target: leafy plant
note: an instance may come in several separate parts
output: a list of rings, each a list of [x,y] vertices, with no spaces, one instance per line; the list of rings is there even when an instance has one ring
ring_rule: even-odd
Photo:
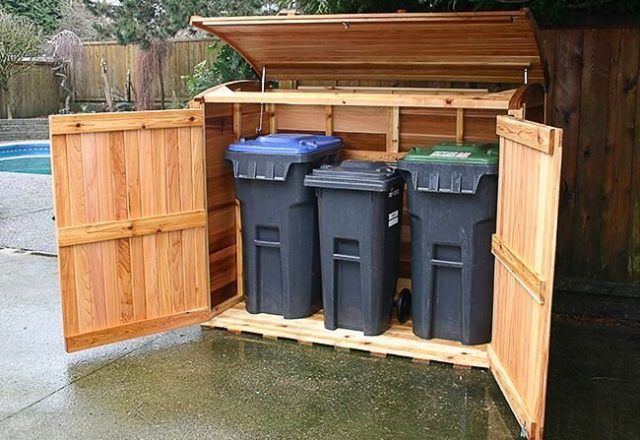
[[[256,79],[256,76],[248,63],[232,48],[219,42],[217,42],[208,48],[209,50],[217,53],[216,60],[210,63],[207,59],[195,65],[193,74],[182,77],[186,84],[190,96],[193,96],[207,89],[216,85],[236,80],[247,79]]]
[[[245,79],[250,80],[258,78],[255,73],[245,59],[230,46],[218,42],[210,46],[209,50],[218,53],[214,62],[204,61],[196,65],[192,74],[181,77],[186,83],[189,95],[193,96],[213,86],[231,81]],[[196,12],[200,15],[219,16],[250,16],[270,14],[274,14],[280,9],[276,2],[265,0],[203,0],[203,10]]]
[[[30,64],[22,62],[24,58],[38,55],[40,48],[40,32],[36,25],[27,18],[10,14],[0,10],[0,90],[5,95],[7,118],[12,119],[12,99],[10,91],[10,81],[11,79],[30,67]]]
[[[636,0],[275,0],[280,7],[297,8],[300,12],[310,14],[353,13],[382,12],[393,12],[402,9],[412,12],[467,11],[498,10],[511,10],[529,6],[538,21],[543,24],[552,25],[562,25],[571,24],[579,17],[591,17],[622,16],[626,18],[640,18],[640,1]]]
[[[64,0],[1,0],[0,6],[6,13],[27,18],[33,23],[40,27],[45,34],[51,34],[58,28],[64,6]]]

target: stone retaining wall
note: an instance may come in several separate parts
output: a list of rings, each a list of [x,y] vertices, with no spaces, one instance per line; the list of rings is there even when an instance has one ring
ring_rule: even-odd
[[[44,118],[34,118],[32,119],[0,119],[0,142],[22,140],[33,140],[48,139],[49,135],[48,119]]]

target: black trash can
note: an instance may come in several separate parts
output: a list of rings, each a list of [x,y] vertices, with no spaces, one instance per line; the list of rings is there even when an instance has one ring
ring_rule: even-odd
[[[317,206],[314,190],[303,186],[304,177],[314,168],[333,161],[342,144],[340,138],[329,136],[316,136],[301,134],[274,134],[233,144],[228,148],[225,158],[232,162],[237,197],[241,205],[243,245],[244,287],[246,308],[249,313],[267,313],[280,315],[286,318],[301,318],[311,315],[321,309],[321,284],[319,256]]]
[[[408,208],[411,218],[412,264],[412,308],[413,332],[421,338],[439,338],[459,341],[467,345],[486,343],[491,340],[494,259],[491,253],[491,237],[495,229],[498,176],[498,149],[494,146],[442,144],[430,149],[414,149],[398,163],[398,167],[408,186]]]
[[[397,277],[404,182],[398,172],[384,163],[347,160],[338,165],[327,165],[315,170],[305,178],[305,185],[317,188],[319,212],[324,314],[325,327],[332,330],[342,328],[363,331],[365,335],[379,335],[389,328]]]

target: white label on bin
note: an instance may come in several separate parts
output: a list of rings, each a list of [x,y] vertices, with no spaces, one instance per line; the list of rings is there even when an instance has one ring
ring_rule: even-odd
[[[401,189],[397,188],[392,190],[389,193],[389,198],[391,198],[395,196],[399,195]]]
[[[439,151],[435,151],[430,154],[430,157],[437,157],[456,158],[465,159],[469,157],[470,157],[471,153],[469,152],[461,152]]]
[[[398,223],[399,219],[399,211],[397,210],[392,212],[391,212],[388,217],[388,227],[391,227]]]

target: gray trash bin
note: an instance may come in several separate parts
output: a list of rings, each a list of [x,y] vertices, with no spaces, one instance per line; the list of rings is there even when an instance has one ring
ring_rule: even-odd
[[[414,333],[421,338],[439,338],[459,341],[467,345],[486,343],[491,339],[494,258],[491,253],[491,237],[495,229],[498,175],[498,149],[472,144],[462,145],[442,144],[430,149],[414,149],[397,164],[408,186],[408,208],[411,218],[412,264],[412,316]]]
[[[332,162],[342,145],[340,138],[329,136],[317,136],[302,134],[274,134],[232,144],[228,149],[225,157],[232,162],[237,196],[241,205],[243,245],[244,288],[247,312],[252,313],[267,313],[280,315],[286,318],[303,318],[321,309],[321,285],[318,234],[317,205],[314,191],[304,186],[303,179],[314,168],[328,162]]]
[[[329,329],[343,328],[363,331],[365,335],[378,335],[389,328],[397,277],[404,182],[398,172],[384,163],[347,160],[338,165],[327,165],[315,170],[305,178],[305,185],[317,188],[319,212],[324,317],[325,327]]]

